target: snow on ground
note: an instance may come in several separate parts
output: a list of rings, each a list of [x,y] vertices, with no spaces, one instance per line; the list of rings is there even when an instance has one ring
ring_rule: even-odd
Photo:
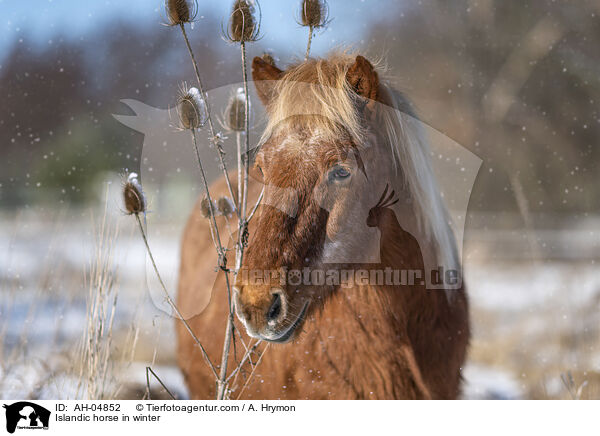
[[[523,390],[513,375],[506,371],[473,363],[468,365],[463,372],[464,383],[462,395],[464,399],[496,399],[500,400],[519,399],[523,398]]]
[[[600,265],[593,261],[582,263],[577,263],[550,261],[539,263],[529,262],[498,262],[487,264],[466,265],[465,279],[468,287],[471,303],[477,307],[494,311],[522,311],[532,307],[541,306],[558,306],[566,304],[579,306],[591,303],[598,295],[600,291]]]

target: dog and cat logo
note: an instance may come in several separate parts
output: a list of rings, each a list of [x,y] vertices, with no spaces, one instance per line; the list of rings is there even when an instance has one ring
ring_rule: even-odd
[[[49,423],[51,412],[43,407],[31,402],[21,401],[23,402],[17,402],[10,405],[4,405],[6,417],[6,431],[11,434],[15,432],[16,429],[42,429],[47,430],[49,427]]]

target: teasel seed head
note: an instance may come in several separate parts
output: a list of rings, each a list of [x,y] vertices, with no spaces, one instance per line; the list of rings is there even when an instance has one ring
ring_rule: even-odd
[[[138,175],[132,171],[123,186],[123,197],[126,211],[129,215],[134,214],[145,213],[147,204],[145,196],[143,192],[142,187],[138,180]]]
[[[193,22],[197,13],[197,2],[194,0],[165,0],[165,8],[168,20],[168,25],[173,26]]]
[[[197,129],[203,127],[206,122],[208,117],[206,105],[203,97],[198,89],[194,87],[186,89],[184,85],[180,95],[177,106],[181,127],[185,129]]]
[[[325,0],[303,0],[301,4],[300,17],[300,24],[309,27],[316,29],[324,27],[329,23],[329,11],[327,3]]]
[[[226,35],[230,42],[249,42],[256,41],[258,38],[260,27],[260,6],[257,0],[236,0],[233,6],[229,22],[228,31]],[[257,5],[259,10],[259,14],[258,21],[255,15],[256,11],[255,5]]]
[[[226,110],[225,121],[225,127],[231,131],[240,132],[245,130],[245,123],[246,99],[244,89],[240,87],[230,99]]]
[[[217,209],[220,214],[224,216],[229,217],[233,214],[235,210],[235,206],[232,200],[228,197],[222,197],[217,200]]]
[[[204,218],[210,218],[211,214],[211,209],[209,201],[207,197],[204,197],[201,201],[200,207],[201,209],[201,213]],[[214,201],[212,201],[212,207],[213,211],[217,212],[217,207]]]

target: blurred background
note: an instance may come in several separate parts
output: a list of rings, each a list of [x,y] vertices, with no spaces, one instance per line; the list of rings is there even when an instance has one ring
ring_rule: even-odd
[[[472,300],[473,336],[465,378],[465,398],[600,398],[600,115],[600,0],[574,2],[477,0],[368,1],[329,0],[331,23],[314,37],[311,55],[322,56],[335,47],[350,47],[372,59],[383,59],[391,81],[412,99],[422,120],[484,160],[474,185],[466,221],[463,257],[466,281]],[[122,215],[119,199],[119,173],[139,170],[144,135],[117,122],[112,115],[132,113],[120,100],[130,98],[164,110],[175,103],[180,83],[193,80],[193,71],[179,31],[168,26],[161,0],[83,2],[72,0],[0,1],[0,398],[137,398],[144,394],[145,367],[151,365],[180,397],[187,395],[174,361],[172,321],[150,303],[144,285],[144,251],[131,219]],[[207,90],[241,82],[239,49],[221,38],[233,1],[199,1],[197,20],[189,34]],[[261,0],[261,40],[248,46],[249,58],[270,51],[281,68],[301,58],[306,48],[307,30],[297,23],[299,0]],[[166,222],[165,229],[155,241],[164,259],[177,258],[180,235]],[[181,224],[187,217],[175,210],[172,219]]]

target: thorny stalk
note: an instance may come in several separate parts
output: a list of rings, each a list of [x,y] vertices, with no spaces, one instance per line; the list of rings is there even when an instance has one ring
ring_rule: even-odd
[[[249,169],[247,159],[243,160],[241,154],[241,150],[238,150],[238,196],[234,195],[224,159],[224,154],[219,139],[215,132],[209,104],[202,82],[198,67],[183,22],[180,26],[189,53],[191,58],[199,89],[204,99],[207,110],[207,119],[210,136],[217,150],[226,181],[228,189],[234,203],[238,205],[236,212],[238,216],[240,233],[236,250],[236,268],[234,272],[237,276],[243,251],[243,239],[247,222],[245,218],[247,189]],[[200,158],[195,134],[192,129],[194,145],[210,209],[211,231],[219,256],[219,267],[224,271],[228,296],[229,313],[225,335],[220,371],[217,381],[217,399],[223,399],[226,391],[226,378],[230,346],[234,327],[233,320],[233,311],[231,295],[231,287],[228,272],[226,268],[226,254],[221,243],[215,218],[215,213]],[[248,156],[249,144],[249,130],[248,113],[249,109],[247,79],[245,64],[245,47],[242,41],[242,56],[244,80],[245,103],[246,107],[245,122],[246,156]],[[245,172],[243,185],[240,185],[241,165],[242,161],[245,162]]]
[[[176,400],[175,396],[173,395],[160,378],[152,369],[149,365],[146,368],[146,384],[147,400],[151,400],[150,395],[150,381],[149,374],[151,373],[167,393],[170,396],[172,400]]]
[[[217,399],[223,399],[226,385],[225,381],[227,369],[228,358],[233,328],[233,312],[231,294],[231,287],[229,279],[229,272],[226,267],[226,254],[222,246],[218,229],[215,218],[215,211],[210,194],[208,185],[203,167],[200,157],[195,133],[194,129],[191,129],[192,136],[203,183],[208,201],[210,212],[211,225],[214,230],[216,241],[216,246],[219,256],[219,267],[223,270],[225,277],[228,296],[229,313],[221,362],[220,373],[217,379]]]
[[[242,71],[245,101],[244,125],[245,135],[244,134],[245,144],[244,159],[242,159],[244,166],[243,195],[241,203],[241,217],[239,221],[238,239],[236,249],[236,263],[234,273],[236,276],[241,268],[247,233],[248,220],[247,215],[249,168],[249,101],[248,84],[246,62],[246,55],[245,40],[240,41]],[[233,321],[233,308],[230,299],[229,304],[229,315],[225,335],[221,365],[221,369],[217,392],[217,399],[224,399],[227,389],[227,367],[228,363],[230,346],[234,327]]]
[[[225,250],[222,245],[218,228],[215,218],[216,214],[207,181],[203,166],[201,160],[195,132],[195,129],[190,129],[191,134],[197,159],[198,166],[200,171],[206,197],[208,201],[211,223],[210,228],[213,235],[213,241],[219,257],[219,267],[225,270],[226,264]]]
[[[139,214],[136,213],[135,215],[147,252],[155,273],[158,279],[165,296],[166,300],[179,319],[184,325],[189,334],[191,335],[195,342],[199,347],[205,360],[213,373],[214,376],[217,377],[217,372],[208,355],[205,349],[183,316],[170,296],[159,272],[151,250],[148,241],[144,227]]]
[[[237,156],[237,161],[238,181],[237,179],[238,187],[238,201],[236,204],[237,210],[241,210],[242,199],[243,191],[242,183],[243,183],[242,177],[243,167],[242,153],[241,146],[241,132],[237,131],[236,134]]]
[[[198,88],[206,106],[208,128],[209,128],[210,139],[218,152],[218,154],[225,178],[228,189],[234,203],[236,203],[236,198],[233,191],[224,158],[225,153],[220,142],[221,138],[215,131],[210,109],[210,105],[201,78],[198,66],[185,29],[184,23],[180,23],[180,27],[191,59],[198,84]],[[239,211],[237,211],[238,216],[239,218]]]
[[[244,196],[242,204],[242,217],[245,222],[246,213],[248,190],[249,168],[249,102],[248,83],[246,63],[246,56],[245,41],[240,42],[241,51],[242,71],[245,100],[244,126],[245,132],[245,154],[244,164],[245,168],[243,188],[244,188]],[[248,223],[244,222],[244,227]]]
[[[261,340],[257,340],[253,345],[246,350],[246,352],[243,357],[239,364],[231,373],[227,378],[226,380],[227,382],[233,378],[239,372],[246,361],[250,359],[251,354],[255,351],[262,341]]]
[[[264,187],[263,187],[255,204],[253,208],[249,214],[247,219],[248,223],[254,215],[263,198],[264,194]]]
[[[245,100],[244,128],[243,137],[245,141],[243,152],[241,143],[242,133],[237,133],[237,149],[238,177],[237,196],[234,194],[224,159],[224,152],[222,148],[220,134],[215,132],[208,99],[202,82],[198,66],[185,29],[184,23],[179,23],[193,66],[198,84],[198,88],[206,105],[207,121],[211,141],[217,150],[229,192],[234,203],[238,220],[238,233],[235,248],[236,257],[233,271],[227,268],[227,254],[222,245],[215,217],[216,216],[204,170],[200,158],[195,130],[191,129],[196,155],[210,211],[211,235],[219,257],[219,268],[224,272],[228,296],[229,313],[224,341],[219,375],[210,361],[206,352],[187,323],[172,302],[160,277],[155,263],[151,254],[143,227],[139,218],[136,214],[153,267],[167,296],[167,300],[201,349],[214,374],[217,385],[217,399],[224,399],[227,395],[229,381],[233,375],[238,374],[242,366],[249,358],[250,354],[258,344],[246,350],[244,357],[228,378],[227,371],[231,342],[235,340],[234,335],[234,321],[229,272],[233,273],[235,278],[241,268],[247,237],[247,231],[248,221],[253,217],[264,194],[264,189],[249,215],[247,215],[248,199],[249,165],[249,100],[245,39],[240,40],[242,70]]]
[[[239,400],[245,389],[249,383],[253,376],[255,371],[262,359],[264,355],[268,350],[270,345],[268,342],[267,344],[263,351],[260,355],[250,374],[239,393],[237,399]]]
[[[309,32],[307,46],[305,57],[305,61],[308,60],[310,52],[313,35],[314,29],[312,25],[310,26],[309,27]]]

